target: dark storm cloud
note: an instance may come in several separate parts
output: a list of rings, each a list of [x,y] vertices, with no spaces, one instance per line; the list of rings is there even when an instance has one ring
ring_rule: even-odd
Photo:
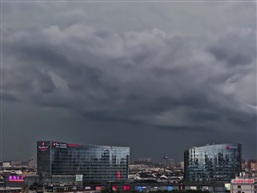
[[[252,64],[254,52],[250,51],[253,45],[241,44],[234,46],[227,43],[221,44],[227,35],[213,45],[207,42],[205,46],[198,46],[195,39],[169,35],[157,29],[143,32],[130,32],[123,34],[99,31],[89,26],[77,25],[61,30],[57,27],[51,27],[42,31],[35,31],[31,34],[26,30],[20,33],[24,35],[19,37],[16,33],[7,35],[7,40],[3,43],[7,56],[16,53],[18,61],[22,63],[19,74],[21,78],[16,84],[17,90],[24,90],[31,91],[33,95],[21,95],[20,99],[29,100],[25,97],[30,97],[34,103],[52,106],[61,106],[84,112],[88,114],[95,111],[99,114],[99,120],[110,117],[120,119],[120,114],[124,114],[124,119],[132,120],[132,119],[145,121],[170,111],[176,112],[177,107],[192,108],[197,108],[200,112],[188,117],[185,113],[183,116],[192,120],[195,118],[204,120],[210,118],[208,113],[200,113],[209,108],[215,109],[213,116],[222,112],[222,105],[233,105],[235,101],[227,101],[225,93],[217,90],[219,86],[216,81],[223,77],[229,79],[236,70],[215,69],[213,59],[204,51],[204,47],[210,47],[210,51],[219,60],[223,59],[230,63],[234,60],[229,58],[237,57],[244,58],[238,54],[244,45],[248,46],[245,52],[249,55],[243,63]],[[58,88],[53,79],[56,75],[60,78],[64,88]],[[252,33],[243,37],[248,44],[252,38]],[[3,84],[3,88],[12,88],[8,83],[8,78],[4,78],[7,82]],[[197,59],[198,55],[205,55],[203,61]],[[215,49],[224,54],[223,58],[214,51]],[[224,52],[224,50],[231,47],[235,50]],[[216,101],[220,97],[225,101]],[[74,49],[81,50],[75,54]],[[92,117],[98,117],[93,112]],[[30,37],[40,37],[39,41],[35,38]],[[105,113],[113,115],[104,116]],[[239,49],[238,53],[234,51]]]
[[[217,60],[226,62],[229,65],[240,65],[251,64],[255,58],[254,54],[256,49],[256,44],[254,40],[254,34],[253,32],[252,34],[250,29],[244,29],[246,30],[240,33],[242,34],[234,34],[232,33],[221,38],[215,45],[210,48],[209,49],[210,53],[214,55]]]
[[[47,126],[41,118],[37,121],[46,128],[46,133],[51,136],[51,129],[57,125],[65,130],[69,134],[62,136],[68,138],[73,134],[69,129],[74,124],[77,130],[73,133],[83,133],[110,143],[114,138],[111,134],[117,132],[121,137],[127,134],[135,138],[135,144],[140,144],[141,138],[146,137],[163,144],[162,140],[156,139],[156,132],[168,141],[169,137],[161,131],[171,132],[174,142],[178,142],[179,136],[183,135],[187,142],[183,145],[183,149],[195,143],[195,139],[200,140],[196,143],[204,143],[213,137],[215,141],[220,142],[227,140],[226,135],[232,135],[231,140],[238,140],[237,135],[247,130],[247,134],[255,132],[256,98],[256,80],[255,61],[256,47],[255,43],[256,33],[255,19],[248,16],[255,11],[250,4],[242,9],[236,4],[199,4],[199,8],[194,4],[177,4],[172,7],[162,5],[148,4],[143,6],[139,4],[134,11],[134,18],[128,8],[133,4],[105,5],[105,9],[94,4],[76,6],[72,4],[54,4],[50,7],[45,3],[33,5],[25,4],[8,5],[5,14],[2,45],[3,49],[2,100],[36,106],[41,109],[38,117],[49,116],[52,120]],[[67,127],[68,120],[64,120],[65,124],[55,122],[60,112],[70,112],[71,121]],[[218,11],[223,13],[227,20],[215,19]],[[120,10],[129,17],[117,17],[117,12],[112,10]],[[203,17],[198,10],[209,10],[208,17]],[[38,12],[34,17],[29,17],[26,11]],[[23,107],[24,111],[33,112],[33,118],[36,110],[32,110],[27,107]],[[181,14],[174,9],[183,10],[186,16],[176,17]],[[98,8],[96,13],[87,7]],[[248,141],[240,138],[239,143]],[[156,15],[156,9],[163,12]],[[20,18],[20,22],[15,21],[15,17]],[[235,19],[235,12],[234,7],[238,15]],[[82,137],[74,135],[74,139]],[[98,136],[103,131],[103,137]],[[154,150],[158,154],[160,150]],[[16,127],[10,123],[11,127]],[[139,148],[141,152],[145,151]]]
[[[210,129],[212,132],[212,129],[210,128],[198,126],[199,127],[187,126],[180,126],[172,125],[170,126],[157,126],[155,127],[162,130],[166,130],[170,131],[168,130],[177,131],[188,132],[188,134],[193,133],[202,132],[200,133],[205,133],[210,132]]]
[[[239,126],[243,128],[256,128],[256,116],[254,115],[249,115],[251,116],[244,114],[240,113],[234,114],[236,113],[232,114],[231,112],[231,116],[228,117],[229,121],[233,122],[234,124]]]
[[[197,112],[190,115],[189,115],[192,119],[196,121],[207,120],[211,120],[215,121],[220,119],[221,116],[216,112],[210,112],[206,111],[208,112],[202,111],[204,112]]]
[[[130,118],[125,114],[126,115],[122,115],[122,113],[114,113],[110,114],[109,112],[81,112],[81,114],[84,118],[97,121],[106,122],[116,122],[124,124],[133,125],[142,125],[142,123],[143,122],[132,119],[128,119]]]
[[[16,101],[14,102],[19,101],[18,99],[11,95],[7,93],[2,93],[1,98],[3,100],[12,101]]]

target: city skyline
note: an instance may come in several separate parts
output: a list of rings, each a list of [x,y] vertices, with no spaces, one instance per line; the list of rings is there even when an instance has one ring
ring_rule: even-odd
[[[22,160],[35,156],[35,141],[44,140],[67,141],[71,143],[127,146],[131,148],[131,157],[151,157],[156,161],[165,156],[172,156],[176,160],[183,160],[183,152],[193,146],[203,146],[207,144],[240,143],[242,147],[243,159],[257,158],[256,107],[256,2],[231,1],[227,0],[216,2],[209,0],[199,2],[195,1],[179,2],[174,1],[160,2],[115,2],[111,1],[91,2],[87,1],[75,2],[40,2],[26,1],[14,2],[10,1],[1,2],[1,44],[2,48],[1,79],[1,147],[0,160]]]
[[[150,156],[151,157],[144,157],[139,155],[139,157],[130,157],[130,162],[132,163],[136,161],[137,162],[149,162],[163,164],[164,162],[164,160],[172,161],[177,164],[181,162],[184,162],[184,158],[180,160],[176,160],[175,161],[174,156],[170,155],[170,156],[165,155],[165,156],[155,159]],[[36,160],[37,155],[33,155],[32,157],[26,158],[22,160],[2,160],[2,162],[13,162],[11,161],[17,162],[15,161],[21,162],[25,162],[31,160]],[[218,145],[227,145],[225,144],[205,144],[207,145],[199,146],[193,146],[184,151],[183,154],[186,151],[191,150],[189,149],[199,148]],[[78,145],[82,146],[84,145],[101,146],[105,147],[107,145],[97,144],[81,144],[73,143],[70,145],[74,145],[74,146]],[[242,163],[244,163],[246,161],[257,161],[257,157],[255,158],[244,159],[244,157],[242,157]],[[55,140],[51,142],[53,142],[65,144],[69,144],[66,142],[58,142]],[[118,146],[114,146],[110,145],[110,147],[120,147]],[[43,141],[46,142],[50,142],[48,141]],[[34,150],[37,151],[37,149]],[[233,143],[232,145],[234,145]],[[38,144],[38,141],[37,142]]]

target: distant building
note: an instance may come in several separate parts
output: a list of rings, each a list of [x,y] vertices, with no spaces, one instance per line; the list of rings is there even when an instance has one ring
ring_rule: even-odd
[[[124,180],[128,178],[128,167],[130,152],[130,147],[103,146],[99,145],[85,145],[66,143],[59,142],[53,141],[38,141],[37,144],[37,174],[42,176],[61,175],[82,175],[83,181],[88,183],[93,182],[109,181],[118,180]]]
[[[235,178],[237,179],[232,179],[231,182],[230,192],[233,193],[256,193],[257,191],[257,183],[256,179],[250,178],[251,179],[243,178]]]
[[[250,165],[250,169],[252,170],[256,170],[257,168],[257,164],[253,162],[251,162]]]
[[[242,163],[242,170],[245,170],[246,168],[246,163]]]
[[[138,161],[141,162],[152,162],[151,158],[138,158]]]
[[[14,167],[18,167],[23,165],[24,164],[20,161],[11,161],[11,166]]]
[[[210,183],[229,182],[237,176],[239,176],[239,173],[242,171],[241,166],[241,144],[218,144],[216,145],[210,145],[199,147],[194,147],[184,152],[184,160],[185,164],[184,173],[184,177],[186,182],[195,183]]]
[[[32,159],[28,160],[27,164],[28,166],[28,168],[33,169],[35,168],[36,162],[34,158],[30,158]]]
[[[11,167],[11,162],[3,162],[2,165],[3,168],[6,168]]]
[[[181,161],[180,164],[180,168],[183,169],[184,169],[184,161]]]
[[[138,171],[147,169],[150,167],[148,165],[140,164],[130,164],[129,167],[129,171]]]
[[[145,166],[149,167],[153,167],[154,165],[154,163],[153,163],[151,158],[139,158],[138,160],[134,160],[132,163],[132,165],[140,165],[144,167]]]
[[[174,159],[168,159],[167,162],[167,166],[166,167],[170,168],[174,168],[175,166],[175,164]]]

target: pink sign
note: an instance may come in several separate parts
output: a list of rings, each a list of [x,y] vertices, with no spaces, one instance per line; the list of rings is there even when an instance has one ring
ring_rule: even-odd
[[[254,179],[234,179],[233,178],[232,183],[254,183]]]
[[[9,176],[9,181],[12,182],[23,182],[25,177],[26,176]]]

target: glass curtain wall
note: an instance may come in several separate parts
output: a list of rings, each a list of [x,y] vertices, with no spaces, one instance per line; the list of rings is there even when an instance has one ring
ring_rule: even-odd
[[[50,148],[49,155],[46,155],[38,149],[38,156],[39,160],[45,160],[49,159],[50,165],[45,166],[45,172],[51,171],[51,175],[76,175],[83,174],[83,180],[88,182],[99,181],[106,181],[127,179],[128,175],[128,168],[130,151],[130,147],[103,146],[97,145],[83,145],[73,144],[54,142],[47,142],[50,144]],[[38,162],[40,168],[41,166],[41,162]],[[44,172],[42,169],[38,172]]]
[[[195,147],[185,151],[184,153],[185,169],[185,181],[188,182],[228,182],[236,176],[238,176],[241,171],[241,144],[219,144],[217,145],[210,145],[199,147]]]

